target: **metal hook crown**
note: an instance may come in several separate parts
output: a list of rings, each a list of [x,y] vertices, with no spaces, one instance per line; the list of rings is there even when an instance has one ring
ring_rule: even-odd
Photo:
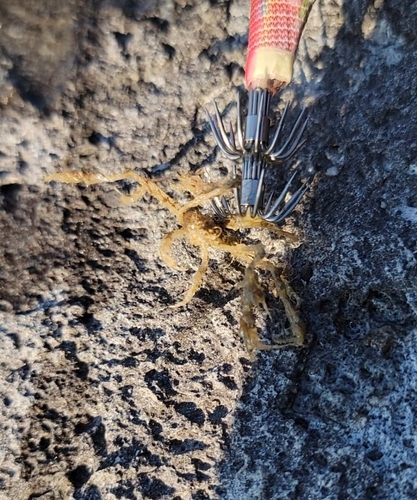
[[[306,110],[302,110],[290,131],[287,139],[280,145],[289,105],[287,103],[274,131],[271,131],[271,123],[269,117],[271,95],[267,90],[259,89],[249,90],[248,103],[248,113],[245,120],[245,126],[241,126],[244,119],[242,112],[241,97],[238,93],[237,104],[237,121],[235,134],[231,123],[227,132],[217,105],[214,101],[215,114],[213,118],[206,108],[208,121],[217,144],[221,150],[229,159],[234,160],[242,159],[242,176],[240,188],[234,189],[234,202],[237,212],[241,215],[248,213],[253,217],[257,216],[265,220],[276,223],[280,222],[292,212],[310,186],[308,181],[295,188],[294,183],[297,172],[297,168],[273,203],[273,195],[269,196],[267,201],[264,205],[265,185],[265,170],[270,164],[279,165],[290,159],[302,146],[305,142],[302,138],[307,125]],[[212,206],[218,216],[226,218],[234,212],[226,198],[212,200]],[[233,167],[233,177],[237,176],[236,167]],[[290,198],[286,199],[291,190]]]

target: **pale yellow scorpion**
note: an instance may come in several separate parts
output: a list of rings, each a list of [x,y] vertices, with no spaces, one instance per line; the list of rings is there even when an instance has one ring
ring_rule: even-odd
[[[293,303],[296,299],[296,295],[282,277],[273,263],[265,259],[265,248],[261,243],[250,245],[240,243],[238,230],[252,228],[264,228],[291,241],[295,240],[295,236],[278,228],[272,223],[249,215],[238,215],[220,218],[216,221],[214,217],[201,213],[199,207],[205,202],[217,197],[227,195],[238,184],[239,178],[215,183],[204,183],[199,175],[179,176],[174,186],[192,194],[193,199],[182,206],[162,189],[159,182],[155,182],[132,170],[128,170],[120,174],[107,175],[79,172],[61,172],[46,176],[46,181],[57,181],[67,183],[82,183],[88,185],[125,180],[134,181],[138,186],[134,192],[129,195],[121,195],[124,203],[130,204],[141,199],[145,194],[149,194],[175,215],[180,228],[173,231],[164,238],[160,247],[160,256],[167,266],[176,270],[185,271],[174,259],[171,251],[174,240],[184,237],[190,244],[199,248],[201,252],[201,263],[193,278],[191,286],[181,301],[173,307],[182,307],[190,302],[200,287],[209,262],[209,249],[215,249],[229,253],[233,258],[247,265],[243,280],[238,286],[241,290],[241,300],[242,314],[240,325],[247,349],[250,354],[259,349],[268,349],[292,345],[302,345],[304,341],[304,325]],[[283,303],[289,323],[291,333],[288,339],[273,345],[262,343],[255,324],[254,307],[261,306],[268,314],[268,309],[258,277],[256,268],[267,270],[271,275],[275,284],[277,295]]]

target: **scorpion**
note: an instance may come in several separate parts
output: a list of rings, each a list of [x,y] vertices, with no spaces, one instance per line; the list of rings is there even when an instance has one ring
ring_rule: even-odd
[[[129,204],[137,202],[147,194],[154,198],[175,216],[179,228],[166,235],[160,244],[160,257],[167,266],[175,270],[187,271],[178,264],[172,254],[173,241],[183,238],[190,244],[199,248],[201,255],[201,262],[184,297],[172,307],[177,308],[185,306],[191,301],[201,285],[209,264],[209,250],[213,249],[228,253],[234,259],[246,265],[243,280],[237,286],[240,290],[241,310],[240,327],[247,350],[251,358],[255,350],[266,350],[288,346],[303,346],[305,335],[305,326],[297,310],[298,298],[279,270],[266,256],[266,251],[263,243],[249,244],[242,243],[239,231],[243,229],[261,228],[272,232],[280,237],[292,242],[296,240],[294,235],[278,228],[275,224],[249,214],[215,218],[202,212],[199,208],[206,202],[230,193],[239,182],[238,178],[204,183],[199,172],[188,176],[178,175],[176,184],[169,182],[174,189],[180,188],[190,194],[193,199],[182,205],[160,187],[160,183],[132,170],[127,170],[123,172],[107,175],[95,173],[65,171],[52,174],[45,178],[45,182],[56,181],[66,183],[82,183],[88,186],[105,182],[112,183],[125,180],[132,181],[138,185],[129,195],[119,192],[122,203]],[[283,304],[289,324],[289,336],[273,344],[267,344],[261,340],[256,325],[254,312],[256,307],[260,307],[269,315],[269,311],[259,279],[258,270],[264,270],[270,274],[275,285],[276,294]]]

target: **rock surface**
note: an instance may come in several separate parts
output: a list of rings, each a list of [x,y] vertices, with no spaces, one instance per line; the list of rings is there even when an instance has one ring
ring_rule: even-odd
[[[169,309],[186,289],[192,274],[167,270],[158,257],[159,242],[175,225],[175,219],[152,198],[125,207],[110,185],[84,186],[44,185],[43,176],[61,169],[111,172],[130,167],[156,175],[193,172],[204,166],[214,173],[230,165],[215,149],[203,111],[214,97],[223,111],[242,85],[249,1],[179,0],[60,2],[31,0],[23,10],[18,2],[2,1],[0,39],[0,188],[2,240],[0,244],[0,366],[1,370],[0,499],[194,499],[409,499],[417,497],[417,290],[416,286],[417,162],[417,68],[417,6],[412,0],[317,0],[305,30],[291,84],[276,105],[291,99],[296,109],[305,104],[311,113],[306,144],[297,159],[318,172],[313,188],[286,225],[300,236],[301,246],[283,249],[269,234],[259,234],[302,298],[301,311],[309,326],[306,348],[260,353],[252,364],[238,335],[239,301],[235,286],[242,278],[242,266],[215,254],[203,286],[187,308]],[[192,268],[198,261],[195,249],[177,249]],[[265,326],[265,337],[274,333],[274,323]],[[270,305],[279,307],[271,294]]]

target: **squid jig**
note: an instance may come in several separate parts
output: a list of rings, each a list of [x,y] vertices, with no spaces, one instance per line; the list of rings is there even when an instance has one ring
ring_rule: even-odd
[[[302,346],[305,338],[305,325],[297,310],[298,298],[281,272],[267,257],[266,250],[262,243],[246,244],[241,241],[240,230],[255,228],[267,230],[289,241],[295,241],[295,236],[279,229],[276,225],[291,213],[309,187],[309,181],[296,183],[297,172],[296,168],[276,199],[270,195],[266,201],[265,174],[270,165],[279,165],[290,159],[303,144],[302,138],[307,122],[304,111],[300,113],[286,140],[280,145],[288,108],[287,104],[274,131],[272,131],[269,116],[271,100],[275,93],[291,81],[293,63],[302,29],[314,0],[252,0],[251,5],[248,54],[246,66],[245,85],[248,92],[248,112],[244,117],[240,95],[237,102],[237,125],[227,133],[216,103],[214,117],[207,112],[209,124],[219,147],[228,158],[242,161],[242,172],[238,174],[235,165],[232,178],[213,183],[204,183],[199,175],[177,176],[176,183],[170,183],[170,190],[180,190],[191,194],[191,199],[183,205],[162,189],[160,183],[130,169],[120,173],[106,174],[78,171],[57,172],[47,176],[44,181],[91,184],[112,183],[128,179],[138,186],[128,195],[122,195],[122,201],[127,204],[137,202],[148,193],[176,217],[178,228],[167,234],[160,245],[160,256],[167,266],[180,271],[184,270],[175,259],[172,250],[173,242],[184,238],[190,244],[200,249],[201,262],[183,299],[172,307],[182,307],[189,303],[201,286],[209,264],[209,251],[214,250],[225,252],[245,266],[243,281],[237,285],[241,294],[241,310],[240,327],[248,352],[252,356],[255,350],[266,350],[288,346]],[[288,323],[286,335],[269,344],[261,341],[256,324],[255,309],[259,307],[270,314],[258,273],[259,269],[266,272],[274,282],[276,296],[282,303]],[[198,209],[206,202],[211,202],[218,219],[203,213]],[[235,211],[228,199],[235,198]]]
[[[214,101],[214,116],[206,109],[207,118],[218,147],[231,160],[242,160],[241,177],[240,186],[234,189],[234,205],[238,215],[249,215],[253,218],[258,217],[269,222],[278,223],[284,220],[294,209],[309,188],[309,182],[299,183],[298,188],[293,187],[298,173],[297,168],[274,201],[272,192],[265,201],[265,170],[271,165],[279,165],[290,159],[304,143],[302,137],[307,125],[305,110],[301,111],[286,140],[280,145],[288,109],[287,104],[273,132],[269,116],[272,97],[291,81],[294,60],[300,37],[311,8],[315,0],[251,0],[248,48],[245,73],[245,86],[248,93],[248,110],[245,118],[242,108],[242,101],[240,93],[237,99],[237,122],[235,132],[231,123],[228,133],[218,108]],[[226,218],[235,211],[226,197],[212,199],[212,207],[218,216]],[[237,169],[234,165],[232,175],[237,178]]]

